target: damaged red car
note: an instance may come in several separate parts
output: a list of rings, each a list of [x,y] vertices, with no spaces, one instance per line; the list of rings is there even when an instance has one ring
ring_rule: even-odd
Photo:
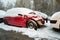
[[[35,28],[33,29],[37,30],[37,28],[42,26],[43,24],[44,26],[44,21],[42,17],[35,15],[37,14],[33,12],[35,11],[30,11],[29,13],[25,12],[22,13],[22,12],[17,13],[15,9],[14,9],[16,14],[14,15],[13,16],[14,12],[12,10],[12,13],[8,12],[7,16],[6,15],[3,19],[5,24],[7,24],[17,26],[30,28]],[[12,15],[8,15],[10,13]],[[20,11],[21,11],[21,10],[20,9]]]

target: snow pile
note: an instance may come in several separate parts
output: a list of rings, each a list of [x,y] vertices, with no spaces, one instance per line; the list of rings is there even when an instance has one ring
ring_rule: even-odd
[[[36,30],[28,28],[23,34],[24,35],[28,35],[30,37],[34,38],[38,37],[38,32]]]
[[[5,11],[1,10],[0,11],[0,18],[3,18],[6,13]]]
[[[36,38],[48,38],[48,36],[42,31],[40,32],[33,29],[29,29],[27,30],[22,34],[24,35],[28,35],[29,37]]]
[[[25,14],[23,13],[27,14],[31,12],[32,12],[34,11],[27,8],[13,8],[8,10],[7,9],[7,14],[4,16],[17,16],[17,15],[22,13]]]
[[[44,13],[38,11],[34,11],[37,15],[43,17],[44,18],[48,18],[48,16]]]

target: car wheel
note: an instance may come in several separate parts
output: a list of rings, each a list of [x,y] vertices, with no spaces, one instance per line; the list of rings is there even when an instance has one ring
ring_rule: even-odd
[[[35,28],[33,29],[37,30],[38,26],[36,22],[33,20],[29,20],[27,23],[26,27],[28,28],[32,28],[30,29]]]
[[[5,20],[4,19],[4,24],[8,24],[9,23]]]

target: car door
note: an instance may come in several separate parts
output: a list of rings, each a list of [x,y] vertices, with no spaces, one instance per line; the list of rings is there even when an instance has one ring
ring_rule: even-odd
[[[21,16],[15,16],[13,22],[14,20],[14,24],[18,26],[22,26],[23,17]]]

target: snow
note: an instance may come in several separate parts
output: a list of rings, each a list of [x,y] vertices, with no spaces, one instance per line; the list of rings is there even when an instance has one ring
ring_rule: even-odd
[[[16,32],[22,32],[23,35],[28,35],[29,37],[34,38],[35,40],[40,40],[41,38],[48,38],[48,39],[52,39],[55,40],[56,38],[53,38],[54,37],[60,38],[59,36],[60,36],[60,34],[59,35],[52,31],[49,30],[47,30],[50,29],[50,28],[47,27],[47,28],[41,28],[36,31],[36,30],[33,29],[30,29],[30,28],[20,28],[21,27],[9,26],[9,25],[6,25],[4,23],[0,23],[0,28],[4,29],[4,30],[10,31],[10,30],[16,31]],[[51,35],[52,37],[50,37]],[[49,28],[47,29],[47,28]],[[49,23],[48,23],[49,24]],[[52,32],[52,33],[51,32]]]
[[[45,33],[40,33],[40,32],[33,29],[27,28],[21,28],[13,26],[5,25],[3,22],[2,25],[0,23],[0,28],[1,28],[8,31],[11,30],[18,32],[24,32],[21,34],[25,35],[29,35],[27,36],[34,38],[39,37],[45,37],[43,38],[47,37],[43,34]],[[44,36],[42,36],[42,35],[43,35]]]
[[[47,14],[37,11],[34,11],[37,15],[43,17],[44,18],[48,18]]]
[[[5,11],[1,10],[0,11],[0,18],[3,18],[6,13]]]
[[[36,30],[32,29],[28,29],[27,31],[22,34],[25,35],[30,35],[28,36],[34,38],[39,36],[37,34],[38,32]]]
[[[46,36],[46,34],[42,31],[40,32],[33,29],[27,28],[22,28],[13,26],[5,25],[3,22],[2,25],[0,23],[0,28],[1,28],[8,31],[11,30],[18,32],[22,32],[23,35],[27,35],[32,38],[36,38],[34,39],[37,40],[37,38],[48,38],[48,36]],[[43,35],[43,36],[42,37],[42,35]]]
[[[21,8],[23,7],[19,8],[14,8],[7,10],[7,14],[4,16],[17,16],[19,14],[24,13],[22,14],[27,14],[31,12],[32,12],[34,11],[27,8]]]

